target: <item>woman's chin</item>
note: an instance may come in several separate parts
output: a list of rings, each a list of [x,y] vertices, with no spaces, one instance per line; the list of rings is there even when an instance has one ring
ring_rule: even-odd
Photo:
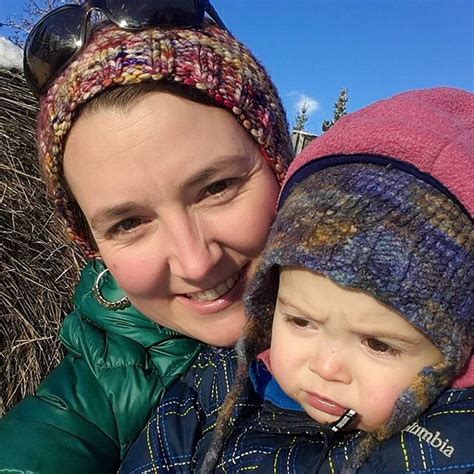
[[[244,316],[234,315],[234,317],[217,322],[211,327],[206,328],[204,327],[200,328],[193,337],[209,345],[219,347],[233,347],[243,333],[243,329],[246,321]]]

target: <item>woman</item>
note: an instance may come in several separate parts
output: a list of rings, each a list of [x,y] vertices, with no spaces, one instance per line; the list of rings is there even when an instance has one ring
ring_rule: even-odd
[[[208,2],[200,1],[195,12],[182,6],[171,9],[144,2],[140,11],[123,1],[117,11],[105,7],[101,9],[112,21],[95,26],[89,37],[82,34],[94,3],[60,8],[43,19],[31,33],[25,48],[25,74],[40,98],[38,133],[40,159],[49,191],[71,239],[92,262],[85,269],[75,297],[75,310],[67,317],[60,335],[70,353],[40,387],[35,397],[27,398],[2,419],[0,426],[0,469],[41,472],[113,472],[166,388],[186,372],[203,343],[219,346],[232,345],[238,338],[245,319],[241,293],[253,272],[273,218],[279,186],[291,156],[286,120],[277,91],[264,69],[246,48],[229,34]],[[204,18],[205,8],[220,26]]]

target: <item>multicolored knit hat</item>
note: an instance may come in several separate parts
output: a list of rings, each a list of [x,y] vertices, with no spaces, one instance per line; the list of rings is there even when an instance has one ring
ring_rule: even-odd
[[[257,355],[270,347],[272,323],[281,267],[296,265],[326,276],[345,287],[363,290],[396,310],[428,337],[444,356],[443,362],[437,366],[424,368],[413,382],[400,396],[389,419],[373,433],[367,433],[348,460],[348,471],[353,472],[379,443],[396,433],[423,412],[466,366],[474,344],[474,229],[472,211],[474,207],[474,94],[452,89],[440,88],[406,93],[377,103],[338,122],[324,135],[310,144],[293,162],[280,197],[279,210],[260,264],[245,299],[249,319],[244,336],[239,343],[240,367],[246,367]],[[453,166],[463,173],[452,174]]]
[[[228,33],[209,23],[200,28],[155,28],[137,32],[129,32],[107,23],[96,28],[83,51],[55,81],[41,100],[38,127],[39,155],[49,190],[57,210],[64,220],[69,237],[91,258],[97,257],[97,251],[78,219],[77,205],[66,190],[63,172],[63,153],[67,136],[79,107],[108,88],[146,82],[161,81],[203,91],[215,104],[230,111],[258,145],[266,161],[274,171],[281,183],[292,155],[286,117],[277,90],[263,67],[247,48]]]

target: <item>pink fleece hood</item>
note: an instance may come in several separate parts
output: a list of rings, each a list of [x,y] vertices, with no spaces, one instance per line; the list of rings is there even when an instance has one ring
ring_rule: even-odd
[[[308,162],[335,155],[373,155],[387,157],[410,164],[422,172],[431,175],[455,196],[472,217],[474,209],[474,94],[463,90],[443,87],[429,89],[409,91],[381,101],[351,114],[341,119],[323,135],[312,142],[296,157],[289,169],[284,183],[284,187],[293,175]]]

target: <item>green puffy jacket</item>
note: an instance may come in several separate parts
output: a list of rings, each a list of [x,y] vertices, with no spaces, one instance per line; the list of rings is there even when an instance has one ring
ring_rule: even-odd
[[[68,355],[40,386],[35,396],[27,397],[0,420],[0,473],[103,473],[116,472],[121,459],[145,424],[153,407],[158,403],[165,389],[184,374],[201,348],[202,344],[156,324],[131,307],[121,311],[109,311],[99,304],[90,292],[98,273],[104,268],[99,262],[92,262],[85,268],[74,298],[74,311],[65,318],[60,337],[68,351]],[[108,299],[115,300],[123,296],[111,277],[102,290]]]

